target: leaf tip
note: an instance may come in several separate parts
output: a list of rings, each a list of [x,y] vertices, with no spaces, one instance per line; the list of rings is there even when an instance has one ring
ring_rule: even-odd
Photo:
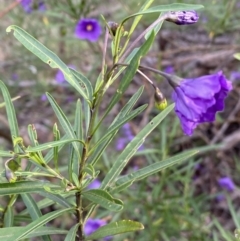
[[[6,30],[7,33],[11,32],[11,30],[14,30],[14,25],[10,25]]]

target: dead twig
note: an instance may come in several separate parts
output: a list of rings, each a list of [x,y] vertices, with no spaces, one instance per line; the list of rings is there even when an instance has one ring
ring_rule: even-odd
[[[12,3],[5,9],[0,13],[0,19],[5,16],[5,15],[19,4],[20,4],[22,0],[17,0]]]

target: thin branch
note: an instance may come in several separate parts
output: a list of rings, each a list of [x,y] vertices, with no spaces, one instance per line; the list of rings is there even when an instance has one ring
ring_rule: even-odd
[[[0,13],[0,19],[3,17],[14,8],[19,4],[20,4],[22,0],[16,0],[16,1],[12,3],[5,9]]]

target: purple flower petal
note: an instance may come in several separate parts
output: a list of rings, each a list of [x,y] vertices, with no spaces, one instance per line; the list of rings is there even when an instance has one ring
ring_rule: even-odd
[[[101,186],[101,182],[97,179],[96,178],[93,182],[88,185],[87,189],[97,189]]]
[[[218,184],[224,189],[230,192],[234,190],[235,189],[235,185],[233,181],[230,177],[222,177],[224,178],[220,178],[218,181]]]
[[[165,73],[172,74],[174,73],[174,67],[170,65],[168,66],[164,69],[164,71]]]
[[[21,3],[21,4],[23,8],[26,13],[31,13],[34,8],[35,10],[35,8],[39,10],[40,11],[44,11],[46,10],[46,6],[43,0],[22,0]]]
[[[192,10],[188,10],[190,11],[173,11],[169,12],[169,17],[165,20],[168,21],[173,22],[178,25],[184,25],[193,24],[197,22],[199,18],[199,17],[196,11]]]
[[[97,219],[93,219],[89,218],[86,222],[84,228],[84,232],[87,236],[96,231],[97,229],[106,224],[106,221],[105,220]]]
[[[47,102],[47,98],[46,94],[42,94],[44,95],[41,95],[41,101],[45,102],[46,100]]]
[[[99,38],[101,34],[101,27],[99,23],[96,19],[81,19],[77,24],[75,28],[75,36],[81,39],[85,39],[90,41],[91,42],[96,42]]]
[[[62,83],[66,81],[64,75],[61,70],[58,70],[55,76],[55,78],[58,83]]]
[[[232,88],[232,84],[225,77],[221,71],[216,74],[204,76],[194,79],[186,79],[181,82],[174,90],[172,97],[175,104],[175,111],[180,120],[181,124],[183,130],[186,135],[192,135],[193,131],[198,124],[205,122],[210,122],[215,120],[216,112],[224,109],[224,100],[229,92]]]

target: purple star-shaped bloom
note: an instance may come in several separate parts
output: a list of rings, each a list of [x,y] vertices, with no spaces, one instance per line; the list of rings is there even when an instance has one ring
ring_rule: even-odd
[[[91,42],[95,42],[99,39],[102,30],[99,22],[95,19],[81,19],[77,24],[75,28],[75,36],[81,39],[89,40]]]

